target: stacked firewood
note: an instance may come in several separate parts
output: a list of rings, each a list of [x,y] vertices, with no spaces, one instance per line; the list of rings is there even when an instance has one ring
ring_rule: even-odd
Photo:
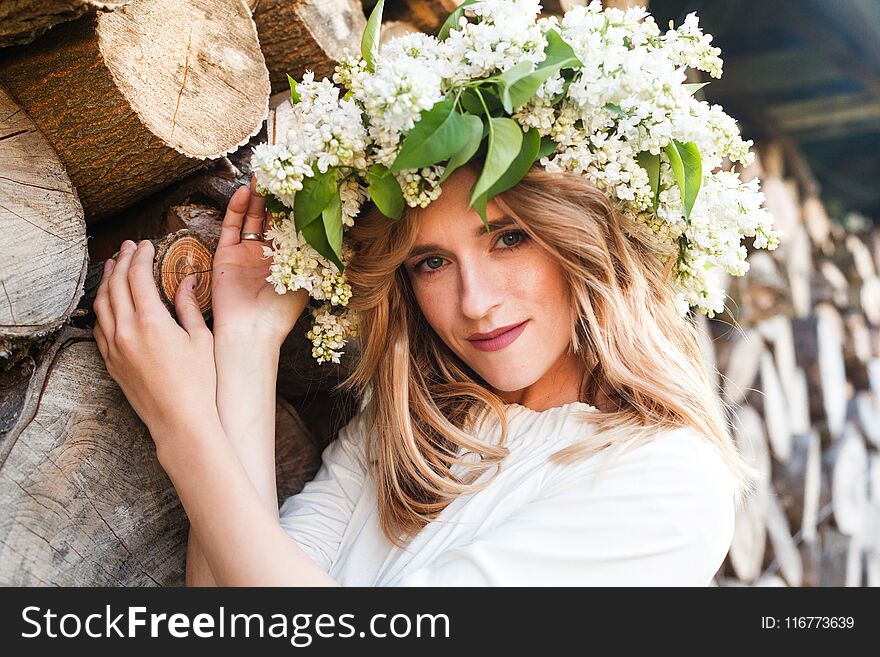
[[[0,584],[182,584],[187,522],[173,488],[156,460],[151,438],[105,369],[92,338],[92,301],[103,263],[125,239],[152,239],[157,244],[157,282],[167,301],[190,266],[210,290],[210,261],[224,207],[235,188],[249,181],[251,147],[281,135],[289,116],[287,76],[328,75],[347,48],[356,52],[371,0],[156,0],[14,0],[0,11],[0,391]],[[748,458],[770,475],[738,514],[734,544],[717,577],[717,584],[854,585],[880,582],[880,304],[880,233],[845,230],[828,219],[808,170],[791,145],[780,141],[761,149],[760,163],[744,174],[761,178],[769,207],[786,236],[777,252],[755,251],[747,277],[730,280],[730,313],[700,322],[707,365],[732,413],[737,441]],[[359,354],[354,339],[340,365],[315,365],[305,333],[312,320],[305,314],[282,348],[278,385],[277,437],[279,498],[295,492],[316,473],[322,450],[357,408],[357,401],[334,391]],[[383,38],[415,30],[435,31],[460,0],[388,0]],[[549,11],[573,2],[543,3]]]
[[[743,173],[744,180],[758,175],[777,228],[783,232],[781,247],[775,251],[753,251],[747,276],[729,279],[728,312],[711,320],[700,318],[705,358],[725,403],[729,405],[734,433],[741,450],[753,464],[769,475],[738,513],[733,545],[716,581],[721,585],[880,586],[880,375],[880,229],[848,229],[828,217],[805,161],[794,145],[783,138],[764,145],[755,164]]]
[[[92,302],[104,259],[113,256],[124,239],[152,239],[157,247],[156,280],[167,303],[185,274],[197,272],[204,310],[209,317],[210,263],[223,211],[235,187],[248,182],[251,146],[266,140],[270,96],[287,88],[287,73],[299,78],[306,69],[328,76],[347,47],[356,50],[366,19],[359,0],[123,0],[13,0],[0,7],[0,358],[0,509],[0,584],[182,584],[188,525],[174,490],[157,461],[149,434],[108,374],[92,337]],[[341,366],[317,366],[304,335],[311,318],[304,317],[283,348],[278,386],[277,435],[279,498],[295,493],[316,473],[322,449],[357,407],[354,400],[332,393],[358,350]]]

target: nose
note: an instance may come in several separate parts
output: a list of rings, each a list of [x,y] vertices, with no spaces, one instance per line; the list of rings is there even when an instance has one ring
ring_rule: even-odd
[[[502,287],[487,263],[482,263],[479,258],[475,258],[460,262],[459,270],[460,274],[460,296],[459,303],[462,314],[470,319],[477,320],[482,319],[500,305],[503,295]]]

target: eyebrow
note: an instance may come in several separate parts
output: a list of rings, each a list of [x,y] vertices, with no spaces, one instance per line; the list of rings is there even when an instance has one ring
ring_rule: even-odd
[[[415,257],[436,252],[445,252],[444,247],[436,244],[425,244],[413,248],[406,258],[408,260]],[[492,231],[514,225],[515,222],[508,216],[505,215],[493,220],[487,222]],[[482,223],[475,233],[476,238],[486,234],[486,226]]]

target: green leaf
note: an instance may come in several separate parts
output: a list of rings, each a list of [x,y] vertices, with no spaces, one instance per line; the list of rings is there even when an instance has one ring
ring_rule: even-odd
[[[538,160],[554,153],[558,145],[556,141],[554,141],[549,135],[541,138],[540,148],[535,159]]]
[[[461,100],[462,107],[469,113],[477,115],[481,115],[486,113],[480,100],[481,95],[491,115],[498,112],[502,109],[502,105],[497,87],[493,84],[490,85],[486,84],[478,87],[472,87],[467,89],[462,93]]]
[[[473,187],[470,202],[471,207],[477,198],[488,191],[502,176],[515,160],[521,149],[523,133],[518,123],[512,119],[504,117],[488,117],[489,126],[488,149],[482,172]]]
[[[397,220],[401,218],[404,209],[405,201],[397,180],[385,166],[377,163],[372,165],[367,172],[368,186],[368,193],[380,211],[387,217]]]
[[[702,169],[701,158],[697,146],[692,142],[684,143],[674,140],[664,148],[670,162],[673,173],[682,195],[685,219],[688,219],[699,192],[702,180]]]
[[[604,106],[605,109],[614,114],[620,117],[626,116],[626,112],[618,105],[613,103],[606,103]]]
[[[455,108],[455,99],[448,97],[437,103],[429,110],[423,111],[420,119],[408,133],[390,170],[394,172],[404,169],[415,169],[433,165],[447,159],[460,150],[468,140],[470,135],[470,125]]]
[[[344,271],[344,266],[341,259],[342,231],[342,221],[341,202],[337,189],[337,192],[322,213],[322,221],[313,221],[301,230],[303,236],[310,245],[323,256],[336,264],[340,271]]]
[[[582,64],[571,48],[554,29],[547,33],[548,44],[545,50],[545,59],[537,64],[537,68],[532,72],[532,63],[528,61],[521,62],[502,73],[499,78],[498,85],[501,91],[501,99],[506,113],[512,113],[514,108],[521,106],[531,99],[543,83],[562,68],[580,67]]]
[[[651,188],[653,192],[653,207],[655,211],[659,203],[660,167],[660,158],[659,154],[652,154],[648,151],[642,151],[637,156],[638,164],[647,172]]]
[[[450,158],[443,173],[438,182],[439,184],[445,181],[455,170],[469,161],[477,151],[484,136],[484,123],[479,117],[472,114],[466,114],[462,116],[469,127],[469,136],[467,141],[463,147]]]
[[[459,18],[464,15],[464,9],[473,4],[481,0],[465,0],[452,12],[448,16],[438,31],[437,38],[441,41],[445,41],[449,33],[453,29],[458,29]]]
[[[696,93],[696,92],[704,87],[709,84],[708,80],[707,82],[697,83],[690,83],[681,85],[692,95]]]
[[[294,197],[294,219],[297,230],[301,230],[317,218],[333,197],[337,190],[335,169],[331,167],[325,173],[321,173],[313,166],[314,176],[303,178],[303,186],[301,190],[297,191]]]
[[[362,36],[361,45],[361,53],[364,60],[366,61],[368,70],[372,72],[379,52],[381,23],[384,6],[384,0],[379,0],[369,16]]]
[[[531,128],[526,132],[522,132],[522,143],[519,153],[505,172],[487,191],[487,198],[489,199],[509,189],[518,183],[525,175],[535,161],[539,152],[541,141],[537,129]]]
[[[300,94],[297,88],[297,81],[288,74],[287,75],[291,93],[291,103],[294,104],[298,103],[300,100]]]
[[[555,67],[557,71],[562,68],[581,68],[583,65],[572,48],[561,36],[555,29],[550,29],[546,35],[548,44],[544,51],[546,56],[544,60],[538,63],[538,68]]]
[[[479,195],[470,205],[475,209],[481,218],[488,232],[490,229],[487,217],[487,207],[488,199],[486,193]]]

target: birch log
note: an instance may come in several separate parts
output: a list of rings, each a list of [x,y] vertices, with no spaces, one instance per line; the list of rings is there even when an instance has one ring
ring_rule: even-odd
[[[9,359],[25,344],[58,328],[69,318],[82,294],[88,261],[83,210],[73,186],[55,152],[27,114],[0,87],[0,159],[3,169],[0,179],[0,359]]]
[[[0,79],[53,145],[78,192],[89,223],[129,205],[203,165],[206,160],[222,157],[246,142],[259,131],[268,111],[269,82],[255,27],[246,5],[240,0],[134,0],[122,11],[87,15],[54,28],[51,35],[28,46],[7,49],[0,61]]]

